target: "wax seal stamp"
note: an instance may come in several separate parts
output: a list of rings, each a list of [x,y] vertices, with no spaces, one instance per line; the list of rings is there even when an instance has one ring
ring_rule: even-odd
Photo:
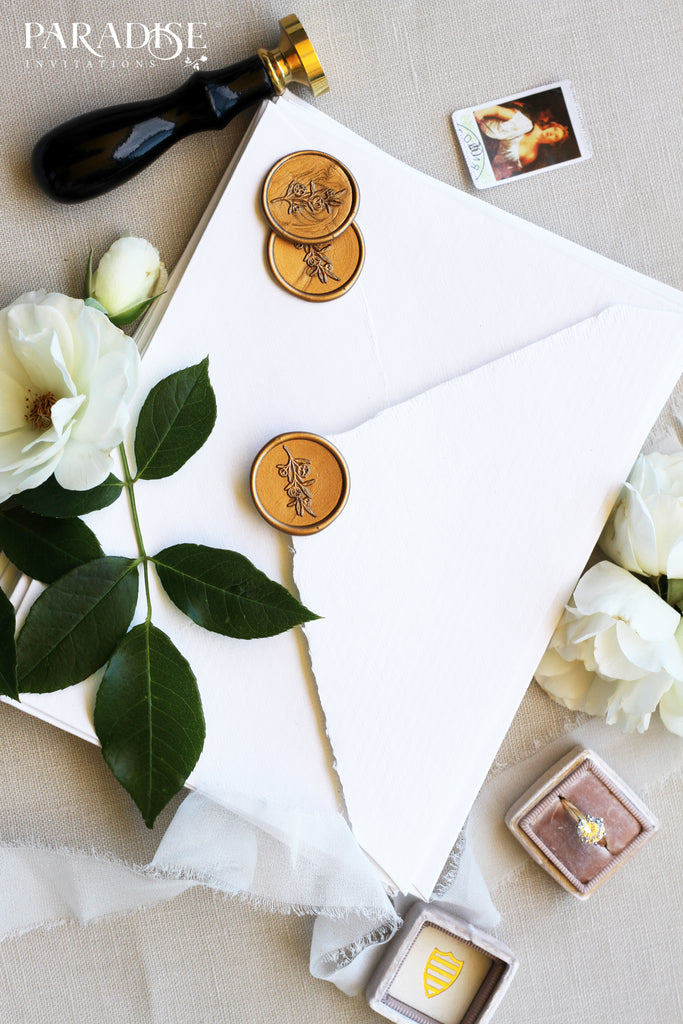
[[[290,534],[301,535],[316,533],[328,526],[341,512],[347,500],[349,489],[348,469],[341,453],[326,439],[314,434],[305,432],[291,432],[276,436],[264,446],[255,458],[251,472],[251,492],[258,511],[274,527]]]
[[[343,234],[327,242],[293,242],[282,238],[274,232],[270,235],[268,246],[268,259],[272,272],[279,283],[292,294],[310,301],[328,301],[339,297],[347,292],[356,281],[363,265],[365,249],[363,239],[357,225],[353,224]]]
[[[64,202],[81,201],[104,193],[140,172],[178,140],[198,131],[220,129],[244,109],[267,98],[282,94],[291,83],[306,85],[316,97],[329,90],[327,80],[311,42],[296,15],[290,15],[280,20],[281,36],[279,45],[271,50],[261,48],[252,57],[216,71],[197,71],[173,92],[159,98],[118,105],[79,116],[53,129],[40,139],[34,150],[32,164],[37,181],[50,196]]]
[[[358,186],[351,172],[339,161],[325,153],[314,151],[300,151],[282,158],[270,171],[263,186],[262,201],[265,216],[277,234],[293,242],[323,243],[342,234],[355,218],[359,203]]]

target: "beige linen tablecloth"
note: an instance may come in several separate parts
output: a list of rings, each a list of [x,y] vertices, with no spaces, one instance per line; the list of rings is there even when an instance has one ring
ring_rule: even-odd
[[[388,0],[376,5],[353,0],[337,5],[302,0],[295,10],[310,33],[331,83],[331,93],[317,101],[321,109],[407,163],[473,193],[450,123],[451,111],[566,78],[573,80],[595,150],[592,160],[480,193],[481,198],[674,286],[680,287],[682,229],[680,100],[682,44],[680,12],[673,0],[626,5],[616,0],[491,1]],[[25,50],[25,23],[58,24],[68,35],[79,20],[101,29],[108,23],[200,22],[210,68],[220,67],[277,42],[277,19],[291,11],[266,0],[240,4],[182,0],[172,9],[154,1],[33,4],[25,0],[2,7],[2,40],[0,169],[2,211],[0,305],[34,286],[81,294],[83,261],[90,243],[99,254],[124,230],[153,239],[171,267],[177,260],[250,119],[245,113],[221,133],[206,133],[181,142],[147,172],[116,192],[81,206],[57,206],[37,191],[27,168],[32,146],[45,129],[94,107],[165,93],[184,81],[183,57],[143,68],[118,51],[90,66],[80,53]],[[166,904],[82,926],[68,923],[18,936],[0,945],[0,1023],[157,1024],[236,1021],[358,1022],[377,1020],[362,999],[351,1000],[307,974],[311,920],[271,915],[196,888]],[[671,1021],[683,1020],[681,893],[683,832],[680,769],[660,778],[655,767],[639,772],[640,791],[663,824],[663,831],[585,906],[564,893],[528,860],[508,872],[490,849],[480,850],[502,918],[499,934],[518,954],[522,966],[495,1019],[501,1024],[567,1024],[574,1019]],[[3,704],[0,711],[0,838],[82,849],[94,846],[132,863],[148,863],[180,796],[149,832],[92,747]],[[504,798],[503,772],[574,729],[576,717],[556,707],[532,685],[479,800],[474,825]],[[654,764],[661,731],[652,731],[628,755]],[[521,268],[510,266],[510,282],[532,289]],[[489,831],[481,826],[479,842],[488,843]],[[3,891],[11,891],[12,878],[2,878]],[[629,764],[615,765],[628,777]]]

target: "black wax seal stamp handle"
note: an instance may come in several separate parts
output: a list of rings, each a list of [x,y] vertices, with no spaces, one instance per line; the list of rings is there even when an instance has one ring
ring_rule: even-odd
[[[145,168],[179,139],[198,131],[221,128],[245,108],[282,92],[291,81],[308,85],[317,96],[328,89],[327,82],[312,45],[295,15],[280,20],[282,34],[279,47],[271,51],[259,50],[257,55],[218,71],[200,71],[193,74],[181,87],[161,98],[119,105],[85,114],[53,129],[40,139],[33,152],[32,165],[36,180],[50,196],[64,202],[75,202],[98,196],[123,183]]]
[[[250,105],[275,94],[275,88],[264,65],[257,56],[218,72],[196,72],[176,91],[157,99],[120,105],[82,115],[52,130],[39,141],[33,152],[33,171],[38,182],[49,195],[64,202],[81,201],[101,194],[121,184],[145,168],[179,139],[198,131],[222,128],[234,116]]]

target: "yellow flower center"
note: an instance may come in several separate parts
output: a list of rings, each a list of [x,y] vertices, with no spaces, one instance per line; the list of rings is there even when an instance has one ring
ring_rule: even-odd
[[[51,409],[57,400],[55,394],[49,391],[35,397],[32,396],[31,390],[29,387],[26,399],[27,410],[25,417],[29,424],[37,430],[43,430],[50,427],[52,423],[51,416]]]

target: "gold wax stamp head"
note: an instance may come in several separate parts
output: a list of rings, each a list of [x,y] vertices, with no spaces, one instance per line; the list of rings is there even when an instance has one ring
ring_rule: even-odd
[[[359,229],[355,223],[341,235],[331,241],[320,243],[290,242],[273,232],[270,236],[268,246],[268,260],[273,274],[278,282],[293,295],[311,301],[319,302],[335,299],[346,293],[353,286],[361,271],[364,259],[364,242]]]
[[[293,535],[302,535],[316,533],[328,526],[341,512],[347,500],[349,489],[348,469],[341,453],[325,438],[306,432],[291,432],[279,435],[267,443],[257,455],[252,466],[250,483],[252,496],[258,510],[270,525]]]
[[[265,65],[274,87],[279,94],[283,93],[286,87],[292,82],[308,86],[316,97],[328,91],[329,86],[317,55],[297,16],[292,14],[280,20],[281,34],[279,46],[272,50],[258,49],[258,56]]]
[[[342,234],[354,220],[359,204],[358,186],[351,172],[339,161],[325,153],[314,151],[300,151],[287,156],[276,163],[267,176],[262,193],[263,210],[274,231],[291,242],[324,243]]]

